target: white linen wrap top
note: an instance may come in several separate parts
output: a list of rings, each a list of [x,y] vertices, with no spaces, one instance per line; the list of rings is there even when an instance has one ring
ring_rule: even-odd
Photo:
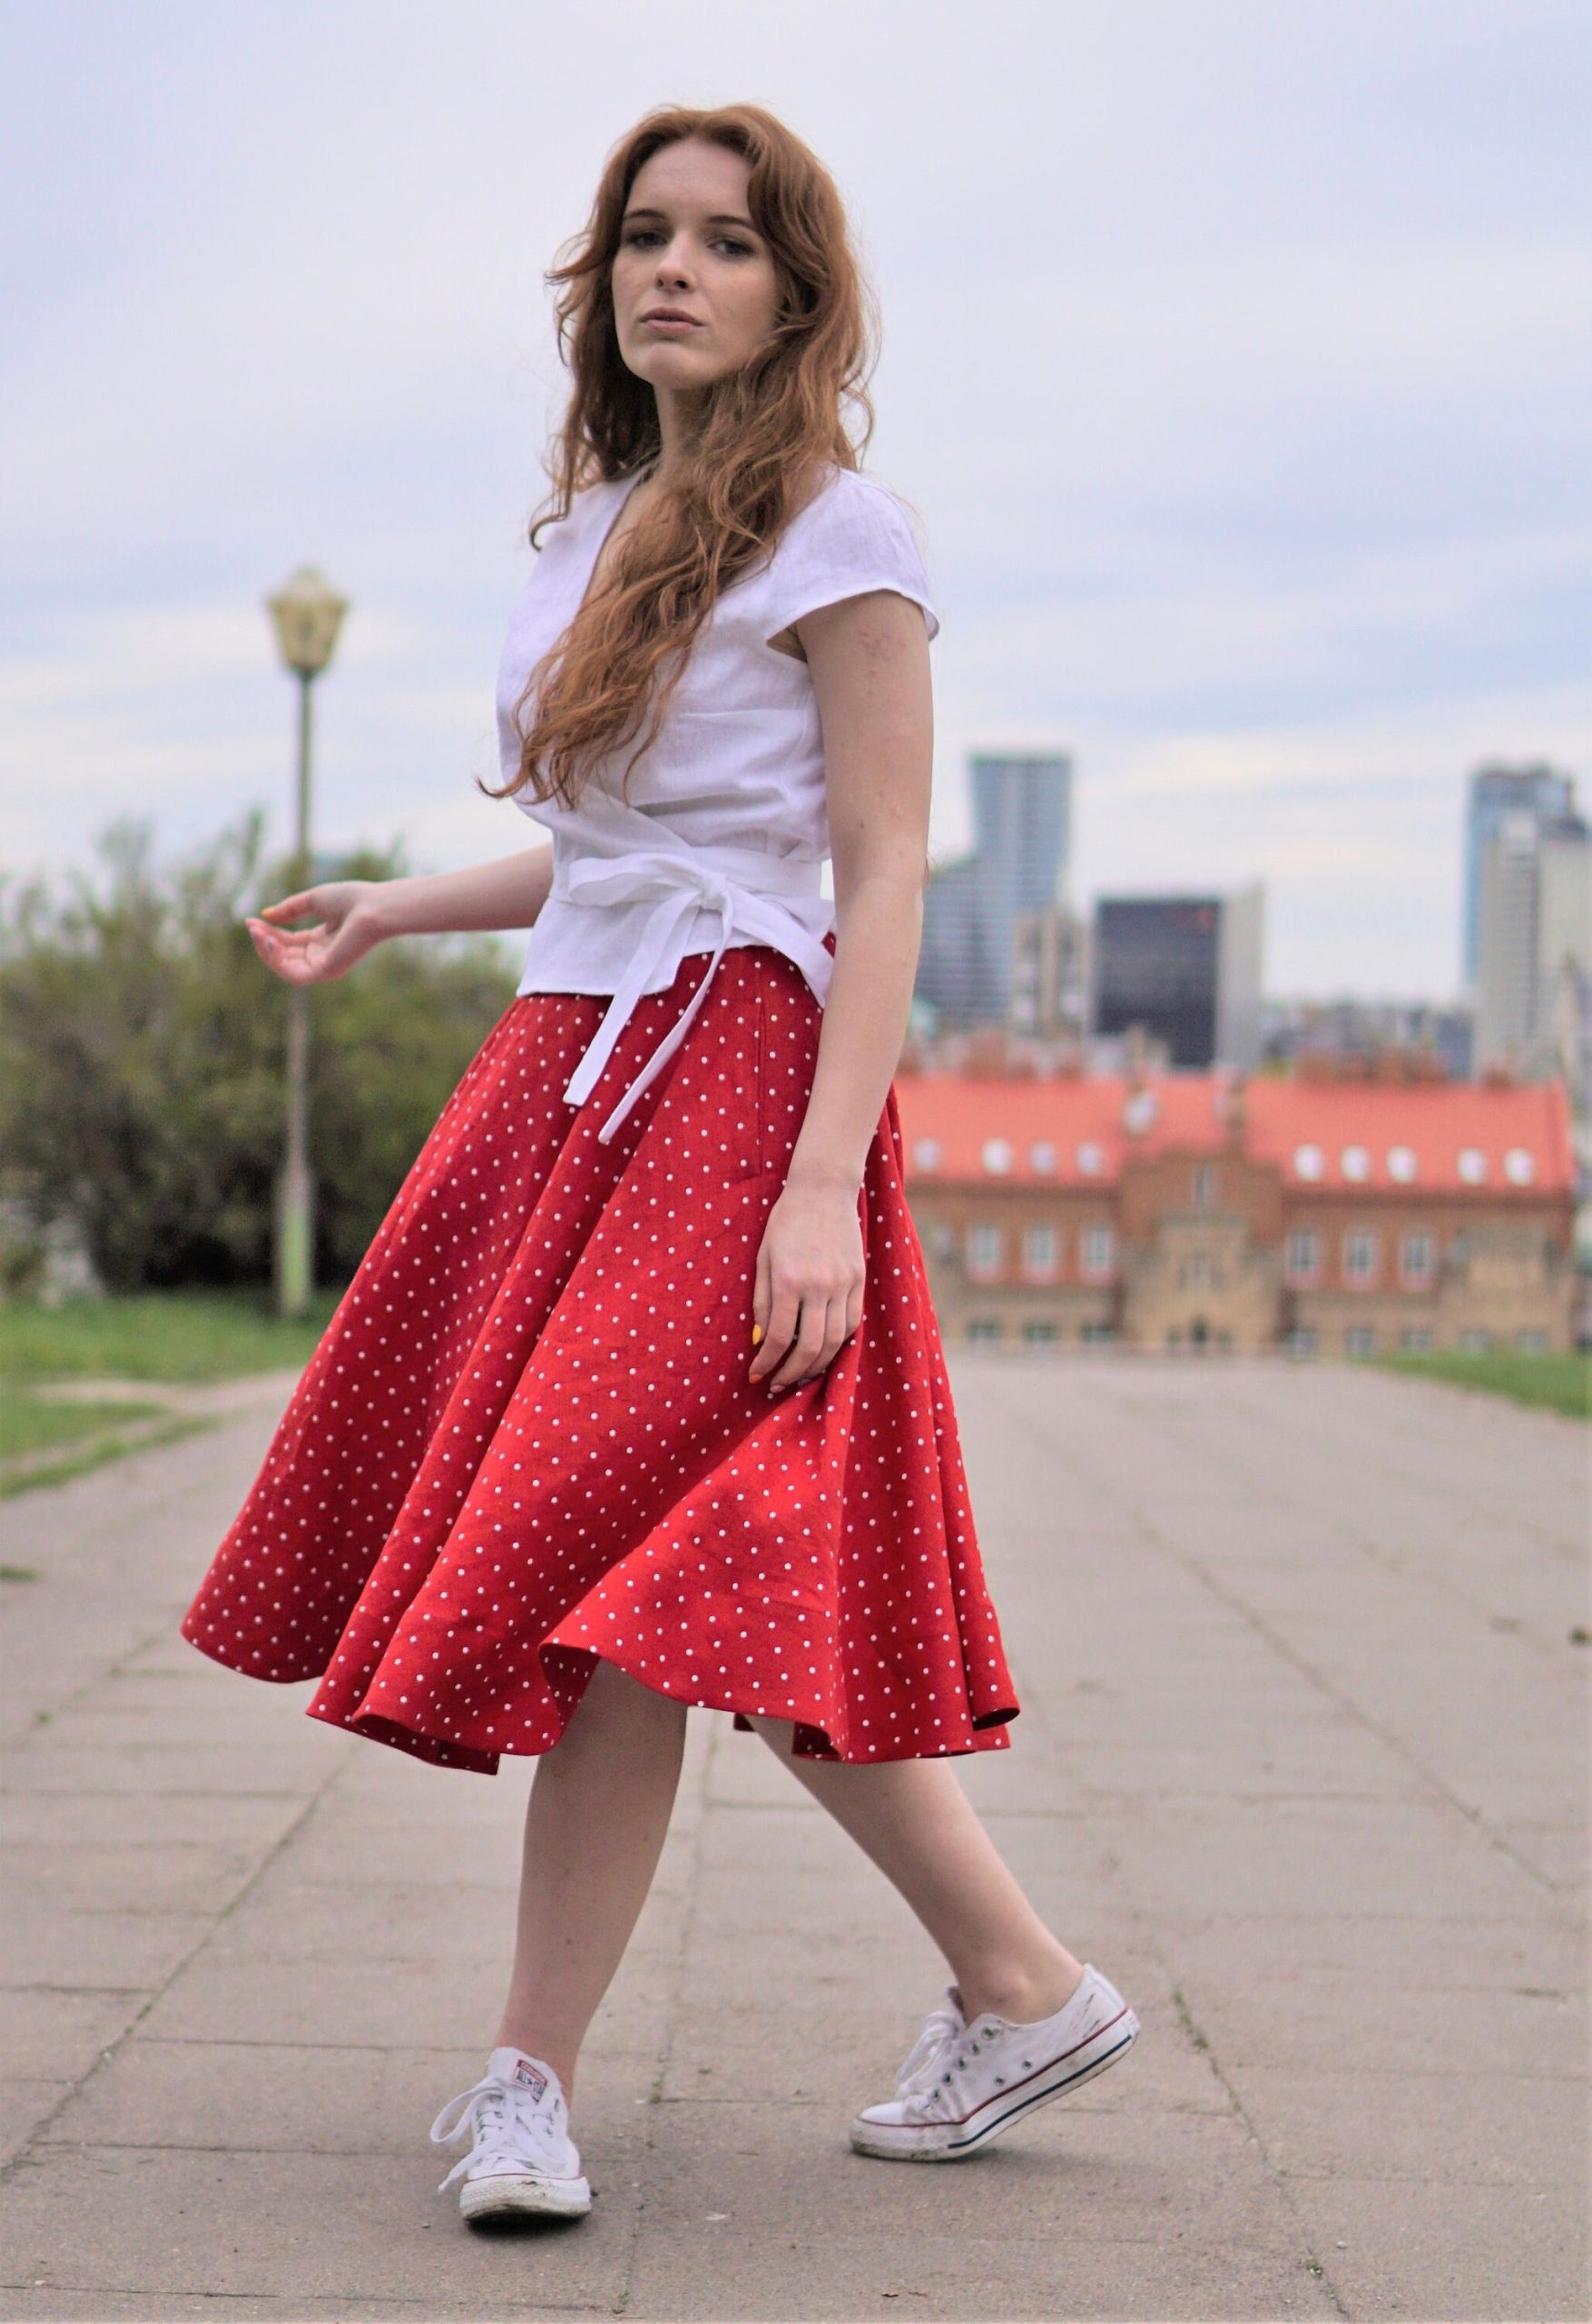
[[[830,852],[821,728],[808,666],[769,641],[819,607],[871,590],[891,589],[922,606],[930,640],[940,626],[910,525],[899,501],[874,479],[835,467],[758,569],[733,581],[709,611],[656,735],[631,772],[629,803],[620,797],[620,779],[633,743],[595,765],[575,808],[517,793],[515,804],[553,833],[554,873],[550,892],[532,929],[518,994],[557,991],[614,996],[564,1095],[575,1106],[590,1096],[639,997],[668,987],[691,952],[712,955],[689,1004],[596,1132],[606,1142],[683,1039],[726,949],[763,942],[782,951],[801,970],[821,1004],[827,999],[832,959],[822,940],[834,928],[833,902],[821,894],[821,868]],[[565,517],[550,528],[513,611],[499,668],[496,700],[501,764],[506,780],[518,772],[521,749],[515,712],[533,670],[580,609],[601,549],[640,472],[581,491]]]

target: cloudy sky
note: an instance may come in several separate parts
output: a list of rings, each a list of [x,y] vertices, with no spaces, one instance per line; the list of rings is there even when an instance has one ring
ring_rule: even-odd
[[[32,870],[80,862],[113,816],[145,814],[172,852],[261,802],[286,839],[291,705],[260,601],[300,560],[317,560],[353,602],[336,666],[322,684],[317,839],[403,839],[418,869],[482,861],[535,836],[472,782],[492,772],[493,673],[561,389],[542,271],[584,218],[604,152],[654,102],[753,98],[781,112],[835,171],[881,297],[886,337],[870,467],[913,503],[939,597],[936,855],[966,841],[965,755],[999,743],[1066,748],[1076,761],[1075,894],[1266,881],[1269,990],[1450,997],[1457,987],[1462,783],[1480,757],[1551,756],[1592,786],[1592,499],[1587,454],[1592,397],[1592,11],[1580,0],[816,0],[799,5],[501,0],[11,0],[4,15],[4,571],[0,662],[6,861]]]

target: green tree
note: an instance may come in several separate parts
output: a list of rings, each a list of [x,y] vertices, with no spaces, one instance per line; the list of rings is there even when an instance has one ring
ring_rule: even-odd
[[[39,1218],[74,1217],[106,1282],[115,1290],[268,1281],[270,1271],[272,1189],[283,1143],[287,992],[259,962],[242,919],[288,889],[288,867],[262,860],[263,817],[256,812],[170,869],[157,867],[149,825],[124,819],[101,836],[99,876],[70,875],[60,889],[41,879],[0,889],[0,1143],[5,1191],[25,1194]],[[344,979],[312,990],[311,1154],[317,1177],[317,1268],[320,1279],[340,1284],[351,1274],[452,1088],[511,998],[516,981],[493,938],[404,940],[384,945]],[[408,869],[396,848],[318,862],[317,877],[392,878]]]

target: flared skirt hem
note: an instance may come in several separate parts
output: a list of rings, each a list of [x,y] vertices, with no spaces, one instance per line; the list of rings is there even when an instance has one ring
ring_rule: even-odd
[[[797,1756],[862,1762],[1006,1748],[1019,1708],[982,1571],[939,1335],[906,1197],[893,1088],[870,1147],[857,1209],[866,1267],[862,1321],[823,1372],[781,1392],[748,1378],[755,1266],[811,1089],[821,1012],[794,965],[768,947],[727,952],[687,1040],[609,1144],[595,1136],[614,1099],[690,998],[708,956],[690,955],[672,988],[640,1001],[585,1105],[571,1109],[560,1094],[603,1011],[599,997],[522,995],[506,1011],[441,1114],[296,1389],[253,1486],[182,1624],[183,1637],[215,1660],[257,1679],[319,1681],[309,1715],[437,1764],[494,1774],[503,1756],[540,1756],[563,1735],[599,1659],[687,1705],[792,1721]]]

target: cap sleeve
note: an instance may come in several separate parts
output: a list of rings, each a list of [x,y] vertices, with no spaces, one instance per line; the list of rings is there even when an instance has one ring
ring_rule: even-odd
[[[903,596],[922,607],[930,641],[940,626],[909,519],[894,495],[871,479],[843,468],[837,473],[790,525],[768,569],[763,595],[763,628],[765,643],[819,608],[871,591],[889,590]]]

